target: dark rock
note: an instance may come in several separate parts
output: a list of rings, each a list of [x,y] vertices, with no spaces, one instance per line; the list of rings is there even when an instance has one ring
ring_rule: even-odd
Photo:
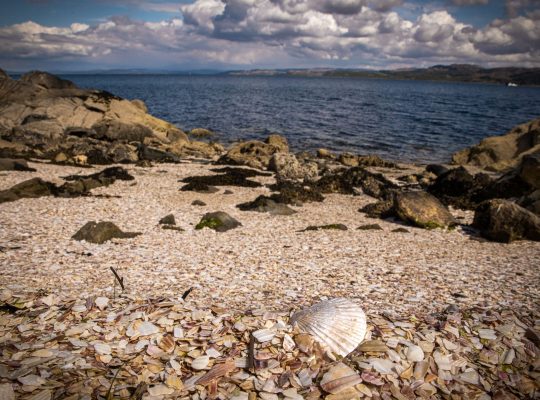
[[[397,233],[409,233],[410,231],[402,227],[394,229],[390,232]]]
[[[181,191],[193,191],[198,193],[209,194],[215,193],[219,192],[219,188],[204,183],[202,182],[194,181],[185,185],[180,188]]]
[[[27,180],[15,185],[9,189],[0,191],[0,203],[15,201],[24,198],[35,198],[52,195],[56,193],[57,189],[54,184],[44,181],[40,178],[32,178],[34,179]]]
[[[367,224],[365,225],[360,226],[356,229],[361,230],[382,230],[382,227],[378,224]]]
[[[437,198],[423,191],[416,191],[414,192],[406,192],[396,193],[394,199],[394,204],[393,208],[395,215],[403,221],[419,227],[429,229],[450,227],[455,225],[456,221],[445,206],[439,202]]]
[[[343,224],[327,224],[329,225],[324,225],[314,226],[316,225],[309,226],[303,230],[299,231],[302,232],[308,231],[327,230],[339,230],[343,231],[348,230],[347,226]]]
[[[259,169],[266,169],[268,166],[272,155],[279,152],[288,152],[288,145],[286,139],[278,135],[270,135],[266,143],[254,140],[239,143],[230,148],[228,152],[218,159],[218,164],[245,165]]]
[[[527,209],[535,214],[540,216],[540,188],[539,190],[535,190],[535,191],[526,196],[521,197],[517,202],[517,204]]]
[[[530,186],[535,189],[540,189],[540,151],[536,152],[537,153],[527,155],[522,158],[521,164],[519,168],[519,177]]]
[[[464,209],[474,209],[481,202],[485,200],[486,190],[492,182],[488,175],[484,174],[478,174],[474,176],[468,172],[465,168],[459,167],[448,171],[438,176],[436,180],[428,189],[429,193],[435,196],[444,204],[453,206]]]
[[[365,167],[379,167],[396,169],[400,169],[399,165],[393,162],[386,161],[378,156],[374,155],[368,155],[364,156],[357,156],[358,166]]]
[[[164,224],[160,227],[162,227],[162,229],[171,230],[180,231],[178,232],[182,232],[186,231],[184,229],[173,224]]]
[[[86,179],[92,179],[100,181],[103,183],[108,182],[112,183],[116,180],[130,181],[136,179],[131,175],[129,174],[127,170],[121,167],[108,167],[96,173],[88,175],[70,175],[63,178],[64,180],[69,181],[74,181]]]
[[[176,223],[175,218],[173,214],[170,214],[164,217],[159,220],[159,224],[166,225],[176,225]]]
[[[370,172],[361,167],[354,167],[336,173],[331,175],[324,176],[314,185],[323,193],[358,194],[356,190],[360,189],[367,195],[380,199],[388,198],[391,192],[398,187],[381,174]]]
[[[242,225],[241,223],[232,217],[228,214],[224,212],[218,211],[219,212],[208,213],[203,216],[200,222],[196,225],[195,229],[198,230],[205,228],[209,228],[214,230],[218,232],[224,232],[233,229]]]
[[[151,168],[153,166],[151,162],[148,160],[140,160],[136,162],[136,166],[142,168]]]
[[[34,172],[37,170],[33,168],[29,167],[25,159],[16,159],[0,158],[0,171],[25,171]]]
[[[296,211],[292,209],[285,204],[279,203],[275,201],[271,198],[266,196],[261,195],[251,202],[243,203],[236,206],[243,211],[248,211],[267,212],[273,215],[291,215],[296,213]]]
[[[495,241],[509,243],[515,240],[527,239],[529,240],[540,241],[540,217],[512,202],[507,200],[496,199],[484,202],[477,208],[474,217],[473,226],[481,231],[481,235],[488,239]]]
[[[228,189],[224,191],[223,194],[225,195],[229,195],[234,194],[234,192]]]
[[[117,227],[113,222],[101,222],[97,223],[94,221],[89,221],[81,229],[72,236],[72,239],[80,241],[84,240],[90,243],[101,244],[114,238],[133,238],[142,234],[138,232],[124,232]]]
[[[184,186],[180,190],[186,191],[190,190],[199,191],[209,186],[228,186],[251,187],[258,187],[263,186],[259,183],[246,178],[252,176],[253,171],[240,168],[223,168],[215,171],[223,172],[222,173],[215,175],[195,176],[187,177],[181,180],[181,181],[189,184]]]
[[[288,181],[278,181],[275,185],[271,185],[270,189],[274,191],[278,191],[280,192],[269,197],[277,203],[289,204],[297,206],[301,206],[305,202],[321,202],[325,199],[318,189],[305,185]]]
[[[393,200],[383,200],[378,202],[369,204],[358,210],[361,212],[365,212],[368,217],[373,218],[379,218],[384,219],[393,216]]]
[[[438,177],[441,175],[445,174],[450,171],[449,168],[439,164],[430,164],[425,167],[427,172],[431,172],[432,173]]]
[[[194,200],[191,204],[191,205],[196,206],[206,206],[206,203],[200,200]]]

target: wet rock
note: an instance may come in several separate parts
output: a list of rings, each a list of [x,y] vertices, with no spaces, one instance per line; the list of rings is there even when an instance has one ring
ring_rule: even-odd
[[[518,126],[501,136],[495,136],[484,139],[479,144],[456,153],[452,156],[452,160],[455,164],[464,165],[468,164],[477,166],[496,171],[503,171],[518,165],[524,155],[536,152],[540,150],[540,118]]]
[[[277,178],[283,180],[313,180],[317,177],[318,171],[317,165],[314,163],[301,163],[294,154],[286,153],[276,153],[271,157],[268,169],[276,172]]]
[[[64,180],[69,181],[75,181],[89,179],[100,181],[104,185],[110,184],[117,180],[131,181],[135,179],[127,170],[121,167],[108,167],[96,173],[88,175],[70,175],[63,178]]]
[[[95,221],[89,221],[78,231],[72,236],[72,239],[80,241],[86,241],[90,243],[101,244],[114,238],[133,238],[142,234],[138,232],[124,232],[113,223],[105,221],[96,223]]]
[[[106,151],[106,155],[110,162],[115,163],[133,163],[137,162],[139,158],[137,148],[133,145],[121,143],[113,143]]]
[[[253,140],[236,144],[225,154],[221,156],[217,163],[221,164],[244,165],[259,169],[267,169],[271,158],[275,153],[282,152],[288,152],[288,146],[285,138],[280,137],[277,135],[271,135],[267,140],[268,143]]]
[[[57,189],[54,184],[44,181],[40,178],[32,178],[34,179],[27,180],[15,185],[9,189],[0,191],[0,203],[15,201],[24,198],[35,198],[52,195],[56,193]]]
[[[238,208],[243,211],[248,211],[267,212],[273,215],[291,215],[296,213],[296,211],[292,209],[285,204],[279,203],[267,196],[261,195],[253,201],[244,203],[237,205]]]
[[[225,232],[232,229],[236,228],[242,225],[241,223],[232,217],[228,214],[224,212],[219,211],[205,214],[195,228],[197,230],[205,228],[209,228],[214,230],[218,232]]]
[[[378,224],[367,224],[365,225],[360,226],[356,229],[361,230],[382,230],[382,227]]]
[[[419,227],[428,229],[452,227],[457,223],[446,207],[437,200],[434,196],[422,191],[416,191],[414,192],[406,192],[396,193],[394,200],[394,213],[403,221]]]
[[[156,162],[171,163],[180,163],[180,157],[172,152],[161,149],[154,146],[139,145],[138,151],[138,155],[139,159],[142,159]]]
[[[343,224],[328,224],[326,225],[312,225],[307,227],[303,230],[299,231],[302,232],[308,231],[329,230],[339,230],[343,231],[348,230],[347,226]]]
[[[487,201],[481,204],[476,210],[473,223],[474,227],[480,230],[482,236],[491,240],[500,242],[509,243],[515,240],[527,239],[529,240],[540,241],[540,217],[512,202],[507,200],[496,199]]]
[[[191,205],[196,206],[206,206],[206,203],[200,200],[194,200],[191,204]]]
[[[159,220],[159,224],[166,225],[176,225],[176,223],[175,218],[173,214],[169,214]]]
[[[37,170],[29,167],[26,160],[22,159],[16,159],[0,158],[0,171],[25,171],[34,172]]]

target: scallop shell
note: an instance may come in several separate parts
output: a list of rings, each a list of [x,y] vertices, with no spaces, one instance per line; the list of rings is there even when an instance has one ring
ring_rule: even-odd
[[[359,306],[348,299],[341,298],[337,298],[320,302],[306,309],[297,312],[290,318],[291,325],[297,325],[300,330],[309,334],[324,347],[334,353],[344,357],[353,351],[361,343],[365,336],[367,327],[365,314]]]

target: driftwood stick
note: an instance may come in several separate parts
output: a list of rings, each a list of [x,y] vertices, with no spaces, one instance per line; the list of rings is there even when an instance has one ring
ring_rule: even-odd
[[[182,298],[184,301],[188,296],[191,292],[192,292],[194,288],[192,287],[190,288],[183,293]]]
[[[123,282],[123,278],[121,278],[113,267],[110,267],[110,268],[114,275],[116,279],[119,283],[122,290],[123,292],[125,289],[125,287]]]
[[[250,332],[250,340],[248,350],[248,356],[247,365],[249,370],[255,371],[255,337]]]

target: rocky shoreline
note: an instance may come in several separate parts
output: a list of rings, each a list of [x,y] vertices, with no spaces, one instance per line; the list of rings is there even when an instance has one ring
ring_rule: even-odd
[[[240,142],[227,149],[211,141],[211,132],[201,128],[187,133],[148,114],[142,102],[125,100],[104,92],[77,89],[72,83],[37,71],[15,81],[0,73],[0,263],[2,267],[0,301],[0,398],[58,399],[63,398],[235,398],[239,399],[316,398],[459,398],[496,399],[535,398],[539,394],[540,226],[539,175],[540,119],[518,127],[506,135],[489,139],[454,156],[455,165],[400,165],[372,156],[334,154],[321,148],[316,154],[291,152],[284,136],[273,134],[265,141]],[[366,309],[369,330],[363,344],[342,360],[314,344],[313,340],[289,325],[290,312],[328,298],[350,298]],[[266,329],[269,340],[253,341],[251,332]]]

